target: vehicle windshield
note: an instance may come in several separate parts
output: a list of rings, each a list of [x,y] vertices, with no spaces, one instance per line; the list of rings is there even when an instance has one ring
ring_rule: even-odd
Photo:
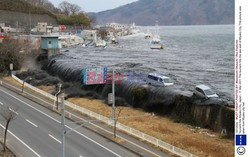
[[[163,79],[164,83],[173,83],[173,81],[169,78],[165,78]]]
[[[206,89],[208,90],[204,90],[205,94],[208,95],[212,95],[216,93],[210,89]]]

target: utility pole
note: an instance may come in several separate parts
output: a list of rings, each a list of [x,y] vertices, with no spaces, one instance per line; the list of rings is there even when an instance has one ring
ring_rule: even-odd
[[[66,134],[65,125],[65,118],[64,103],[64,93],[62,93],[61,100],[61,124],[62,128],[61,126],[62,131],[61,129],[62,139],[61,144],[62,146],[61,145],[62,149],[62,157],[65,157],[65,132]]]
[[[114,128],[114,137],[116,137],[115,132],[115,73],[113,68],[113,77],[112,82],[113,80],[112,85],[112,101],[113,99],[112,104],[112,117]]]

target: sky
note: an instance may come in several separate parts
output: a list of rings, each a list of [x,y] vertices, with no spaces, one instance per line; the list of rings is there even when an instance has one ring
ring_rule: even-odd
[[[67,2],[73,3],[79,5],[82,9],[83,11],[88,12],[97,12],[106,10],[115,8],[120,6],[126,4],[137,1],[138,0],[48,0],[51,2],[57,7],[58,7],[58,4],[64,1],[69,1]]]

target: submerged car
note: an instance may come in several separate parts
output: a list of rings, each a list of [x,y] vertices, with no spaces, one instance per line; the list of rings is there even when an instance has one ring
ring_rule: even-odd
[[[209,86],[202,84],[200,85],[198,85],[196,86],[194,91],[194,95],[201,98],[205,98],[206,99],[210,98],[214,97],[212,98],[217,98],[218,96]]]
[[[167,86],[174,85],[174,83],[172,79],[166,76],[160,74],[154,73],[149,73],[146,79],[147,84],[157,86]]]

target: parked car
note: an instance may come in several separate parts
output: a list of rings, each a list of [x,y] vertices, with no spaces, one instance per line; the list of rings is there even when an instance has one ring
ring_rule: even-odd
[[[166,76],[160,74],[154,73],[149,73],[146,79],[146,83],[150,85],[159,86],[167,86],[174,85],[174,83],[172,79]]]
[[[218,97],[218,96],[209,86],[202,84],[201,85],[197,85],[195,88],[194,93],[194,95],[198,97],[207,99],[210,98],[214,97]]]

